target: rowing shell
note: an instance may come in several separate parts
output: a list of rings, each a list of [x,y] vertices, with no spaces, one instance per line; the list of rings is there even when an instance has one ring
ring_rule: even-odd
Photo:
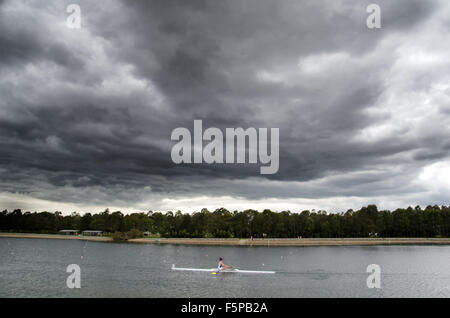
[[[187,271],[206,272],[213,272],[232,273],[236,273],[265,274],[275,274],[275,271],[264,271],[244,270],[237,269],[227,270],[218,270],[217,268],[207,269],[186,268],[179,268],[175,267],[175,264],[172,265],[172,270],[181,271]]]

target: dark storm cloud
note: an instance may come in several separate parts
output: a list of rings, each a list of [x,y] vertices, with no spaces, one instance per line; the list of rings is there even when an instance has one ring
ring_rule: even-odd
[[[364,26],[366,15],[355,13],[358,9],[363,13],[366,5],[349,6],[340,10],[336,8],[329,10],[312,2],[302,3],[295,1],[277,4],[272,1],[239,1],[223,3],[208,2],[200,6],[198,2],[157,1],[134,3],[138,7],[133,14],[136,20],[149,19],[145,33],[141,24],[133,33],[155,58],[159,67],[157,72],[148,69],[146,60],[134,60],[140,75],[153,79],[158,86],[168,97],[176,111],[185,116],[184,126],[190,126],[193,119],[202,118],[206,124],[214,127],[241,126],[259,126],[280,127],[283,139],[281,145],[282,165],[278,174],[274,178],[307,180],[326,170],[335,168],[348,162],[348,158],[329,166],[317,165],[313,171],[304,167],[324,155],[314,149],[311,157],[302,159],[308,163],[300,166],[294,155],[285,156],[295,144],[301,144],[303,137],[307,148],[311,142],[320,143],[321,135],[331,142],[315,148],[327,148],[330,157],[339,157],[346,137],[357,129],[368,124],[372,119],[361,112],[378,98],[381,84],[364,78],[366,74],[352,74],[340,84],[335,80],[341,80],[339,75],[319,83],[332,89],[313,92],[301,84],[289,89],[272,85],[267,86],[256,81],[254,75],[258,70],[280,64],[295,69],[298,58],[308,54],[341,51],[357,54],[372,49],[380,36],[367,36],[367,30]],[[434,7],[403,1],[396,8],[389,4],[387,21],[395,21],[391,30],[408,29],[418,24],[432,12]],[[260,103],[269,101],[269,107],[284,109],[293,97],[303,97],[308,103],[287,110],[292,116],[277,114],[281,120],[266,120],[261,118],[260,112],[270,111],[260,107]],[[220,175],[248,176],[254,173],[225,168],[211,171]],[[342,133],[338,151],[331,149],[336,143],[328,137]],[[297,135],[292,139],[285,135],[290,126]],[[391,152],[404,151],[404,146],[400,146]],[[197,174],[210,170],[194,169]],[[411,20],[402,19],[409,12]],[[368,159],[360,156],[360,163]],[[359,71],[370,72],[370,67]],[[396,11],[401,19],[395,20]],[[353,40],[355,35],[359,36],[358,41]],[[332,90],[338,85],[339,91]]]
[[[415,34],[439,10],[440,1],[377,1],[382,8],[382,30],[370,30],[365,26],[367,1],[276,1],[272,0],[216,1],[110,1],[103,5],[82,1],[82,30],[65,29],[65,3],[46,3],[44,8],[38,2],[16,5],[11,1],[0,2],[0,135],[1,190],[33,192],[37,188],[48,189],[34,196],[43,199],[76,202],[89,196],[64,191],[64,186],[82,190],[91,187],[103,187],[109,198],[120,192],[135,192],[135,200],[139,200],[140,190],[149,185],[153,194],[170,195],[228,195],[254,199],[269,197],[293,197],[316,198],[331,196],[364,196],[416,192],[409,185],[398,186],[425,164],[449,157],[445,143],[429,143],[431,139],[441,139],[445,131],[430,129],[420,136],[398,135],[391,133],[388,137],[353,139],[366,129],[392,120],[389,114],[375,114],[369,111],[387,99],[393,86],[385,84],[390,71],[397,63],[395,38]],[[280,127],[280,171],[275,175],[265,177],[278,183],[248,185],[240,180],[259,176],[259,167],[252,165],[173,165],[170,156],[170,133],[176,126],[192,129],[193,119],[202,119],[204,127]],[[436,72],[411,78],[419,91],[440,76]],[[386,178],[397,178],[397,183],[383,184]],[[327,182],[319,180],[336,174],[340,176]],[[300,181],[312,181],[311,185],[290,185]],[[378,173],[353,173],[361,170],[378,170]],[[403,167],[393,174],[390,167]]]
[[[11,67],[16,64],[33,63],[42,59],[49,60],[54,62],[69,69],[82,69],[84,65],[83,59],[72,54],[69,47],[63,45],[57,42],[49,43],[41,33],[45,28],[39,32],[33,27],[33,21],[24,21],[24,24],[18,25],[18,20],[12,23],[6,19],[7,13],[1,11],[0,30],[2,30],[0,37],[0,62],[3,67]],[[2,5],[0,1],[0,6]]]

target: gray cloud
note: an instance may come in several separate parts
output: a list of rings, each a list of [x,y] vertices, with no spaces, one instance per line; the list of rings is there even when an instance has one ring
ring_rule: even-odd
[[[380,1],[383,29],[370,31],[365,25],[367,1],[305,1],[151,1],[127,3],[111,0],[103,5],[81,0],[82,30],[72,30],[65,27],[65,6],[70,2],[55,2],[18,4],[11,1],[0,2],[0,152],[1,190],[5,193],[24,193],[32,198],[83,206],[106,205],[113,201],[119,206],[154,204],[164,208],[163,199],[226,196],[251,200],[300,198],[324,200],[334,197],[355,197],[384,202],[382,198],[394,195],[421,203],[430,198],[444,204],[446,198],[434,193],[424,197],[428,186],[415,183],[425,167],[449,159],[447,131],[449,91],[445,85],[450,63],[442,54],[449,51],[445,41],[437,41],[436,34],[448,29],[444,17],[450,6],[445,1]],[[205,127],[280,127],[280,170],[276,175],[261,177],[256,165],[174,165],[170,158],[170,132],[177,127],[192,127],[194,119],[202,119]]]

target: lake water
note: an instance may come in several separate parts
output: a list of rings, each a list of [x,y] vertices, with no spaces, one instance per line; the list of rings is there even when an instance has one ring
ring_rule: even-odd
[[[450,297],[450,246],[304,247],[228,247],[106,243],[71,240],[0,238],[0,297]],[[171,271],[171,263],[179,267],[216,268],[218,256],[224,257],[224,261],[241,269],[278,271],[273,275],[221,273],[217,275],[207,272],[185,272]],[[81,269],[81,289],[68,289],[65,281],[70,274],[65,272],[68,264],[78,264]],[[381,289],[368,289],[366,282],[369,275],[365,270],[369,264],[381,265]]]

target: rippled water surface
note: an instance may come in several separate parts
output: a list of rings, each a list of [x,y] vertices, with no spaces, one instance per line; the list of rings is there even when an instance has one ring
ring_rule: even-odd
[[[450,246],[390,246],[368,247],[224,247],[139,244],[122,244],[49,239],[0,238],[0,297],[450,297]],[[185,272],[171,271],[171,263],[179,267],[216,268],[218,256],[224,257],[224,261],[241,269],[278,271],[273,275],[223,273],[215,275],[208,272]],[[365,270],[369,264],[379,264],[381,268],[381,289],[368,289],[366,282],[368,275]],[[81,269],[81,289],[69,289],[66,285],[67,274],[66,269],[69,264],[78,264]]]

